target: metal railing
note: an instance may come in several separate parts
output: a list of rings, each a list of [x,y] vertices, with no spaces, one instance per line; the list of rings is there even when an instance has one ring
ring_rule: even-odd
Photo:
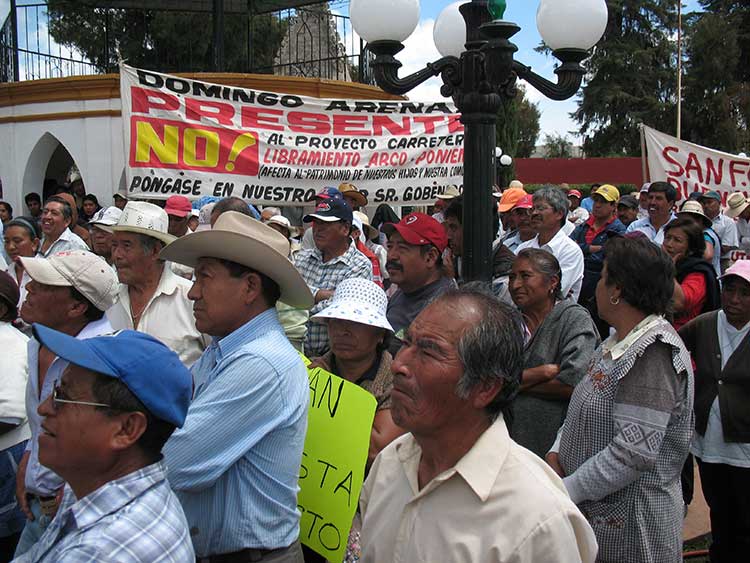
[[[353,32],[347,15],[349,0],[339,0],[266,14],[253,14],[251,1],[245,14],[227,14],[216,21],[221,27],[215,30],[212,41],[213,15],[188,8],[183,11],[130,8],[99,8],[86,4],[70,2],[75,16],[87,21],[87,48],[78,50],[76,40],[67,36],[63,39],[60,12],[51,14],[47,2],[21,3],[11,0],[10,12],[0,31],[0,81],[4,82],[116,72],[122,45],[128,42],[130,49],[126,62],[161,72],[195,72],[221,70],[225,71],[299,76],[354,81],[374,84],[370,67],[371,58],[363,43]],[[174,41],[166,48],[162,48],[155,27],[159,26],[180,26],[194,33],[196,24],[200,26],[202,41]],[[225,47],[221,38],[221,58],[216,58],[215,45],[219,31],[232,41]],[[135,52],[132,47],[133,43],[140,46]],[[267,37],[269,28],[274,37]]]

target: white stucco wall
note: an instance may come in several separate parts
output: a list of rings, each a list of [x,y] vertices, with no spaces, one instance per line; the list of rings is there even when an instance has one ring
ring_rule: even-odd
[[[15,215],[21,215],[27,212],[23,200],[25,194],[34,191],[41,195],[46,170],[51,157],[58,145],[62,144],[70,154],[80,170],[87,192],[95,194],[103,206],[111,205],[112,195],[119,187],[124,169],[124,158],[121,117],[104,116],[69,119],[0,123],[0,176],[3,186],[3,199],[13,206]],[[47,103],[22,104],[0,108],[0,117],[22,116],[106,110],[120,110],[120,99],[106,99]]]

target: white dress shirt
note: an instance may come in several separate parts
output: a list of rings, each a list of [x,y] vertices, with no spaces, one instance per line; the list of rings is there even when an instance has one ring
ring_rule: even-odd
[[[27,348],[28,338],[7,322],[0,322],[0,346],[2,350],[0,357],[0,422],[16,425],[14,429],[0,436],[0,452],[17,444],[29,438],[31,434],[27,420],[25,400],[25,391],[28,377]]]
[[[713,223],[712,227],[721,240],[721,245],[723,249],[730,247],[739,247],[738,231],[736,222],[722,213],[720,213],[713,219]],[[731,251],[724,250],[722,254],[722,258],[728,258]]]
[[[83,250],[90,251],[88,246],[83,239],[82,239],[68,228],[66,228],[60,236],[49,248],[46,252],[41,251],[47,238],[43,236],[39,248],[38,254],[44,257],[48,257],[60,252],[72,250]]]
[[[746,220],[738,217],[736,224],[737,229],[739,246],[746,254],[750,254],[750,223]]]
[[[165,264],[158,286],[141,314],[137,329],[160,340],[176,353],[188,368],[197,360],[210,342],[209,338],[199,332],[195,326],[192,303],[187,296],[193,282],[174,274],[167,263]],[[119,290],[119,300],[107,312],[107,317],[115,330],[134,329],[128,286],[122,283]]]
[[[628,233],[639,231],[645,235],[655,244],[661,246],[664,240],[665,228],[670,222],[676,218],[676,214],[672,214],[667,222],[657,230],[652,224],[649,216],[635,221],[629,225],[626,231]]]
[[[540,246],[538,236],[528,241],[521,243],[516,249],[516,254],[526,248],[540,248],[553,254],[557,259],[560,265],[562,275],[561,286],[561,291],[564,299],[570,297],[573,301],[577,302],[581,289],[584,271],[584,255],[579,247],[561,228],[548,243]],[[572,227],[572,223],[565,221]]]
[[[417,477],[422,450],[410,433],[400,437],[383,450],[374,463],[362,491],[360,502],[362,521],[361,542],[363,563],[462,562],[489,563],[554,562],[594,562],[597,551],[595,535],[585,518],[568,497],[561,480],[544,461],[511,440],[501,416],[484,433],[456,465],[435,477],[420,490]]]

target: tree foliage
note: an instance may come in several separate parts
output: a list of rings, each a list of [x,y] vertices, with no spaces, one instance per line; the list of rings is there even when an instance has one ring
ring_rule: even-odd
[[[739,0],[702,0],[704,12],[693,13],[687,19],[686,33],[687,37],[683,105],[683,138],[696,143],[735,153],[749,148],[750,104],[750,68],[747,63],[750,57],[750,4]]]
[[[583,149],[588,156],[628,155],[633,156],[640,154],[639,124],[643,123],[664,131],[673,131],[675,122],[676,54],[671,36],[676,27],[676,3],[672,0],[608,0],[609,18],[604,37],[597,45],[591,58],[586,61],[587,80],[579,100],[578,108],[572,115],[580,126],[579,132],[584,138]]]
[[[71,0],[48,0],[48,11],[50,18],[50,32],[54,40],[60,44],[77,50],[102,72],[115,71],[120,57],[129,64],[166,72],[177,71],[186,72],[211,70],[213,66],[213,52],[211,14],[198,12],[184,12],[131,9],[109,9],[93,8]],[[278,20],[271,15],[256,15],[252,19],[247,15],[226,14],[224,18],[224,67],[227,72],[246,72],[251,69],[266,68],[268,72],[286,30],[286,22]],[[252,45],[249,58],[247,44]]]
[[[537,104],[530,102],[526,97],[523,85],[518,85],[516,97],[510,98],[504,98],[498,114],[498,119],[496,129],[496,146],[500,147],[504,153],[514,158],[529,158],[533,152],[539,135],[540,127],[539,121],[540,113]],[[506,186],[515,174],[515,168],[513,164],[508,167],[503,167],[499,170],[500,174],[497,180],[500,185]]]
[[[568,139],[567,135],[561,135],[557,133],[552,134],[545,134],[543,146],[543,150],[544,158],[573,158],[573,143]]]

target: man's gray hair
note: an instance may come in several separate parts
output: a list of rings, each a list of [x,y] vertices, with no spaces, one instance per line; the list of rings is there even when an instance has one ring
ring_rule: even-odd
[[[280,208],[271,206],[272,207],[265,207],[261,210],[264,212],[268,211],[268,212],[272,213],[272,216],[277,216],[282,214],[281,210]]]
[[[161,250],[165,245],[162,241],[153,237],[141,233],[137,233],[144,254],[150,254],[154,249]]]
[[[485,408],[489,417],[494,421],[501,412],[506,416],[520,386],[523,356],[522,319],[516,309],[498,299],[486,288],[478,284],[470,284],[461,288],[448,291],[434,301],[452,301],[461,308],[467,302],[473,303],[481,314],[481,318],[461,335],[458,345],[458,355],[465,371],[456,385],[456,394],[465,400],[473,390],[484,383],[502,382],[502,388]]]
[[[562,214],[561,226],[565,225],[565,223],[569,209],[569,202],[567,196],[563,190],[554,186],[545,186],[533,192],[532,200],[535,205],[538,202],[546,202],[552,207],[555,212],[561,212]]]

